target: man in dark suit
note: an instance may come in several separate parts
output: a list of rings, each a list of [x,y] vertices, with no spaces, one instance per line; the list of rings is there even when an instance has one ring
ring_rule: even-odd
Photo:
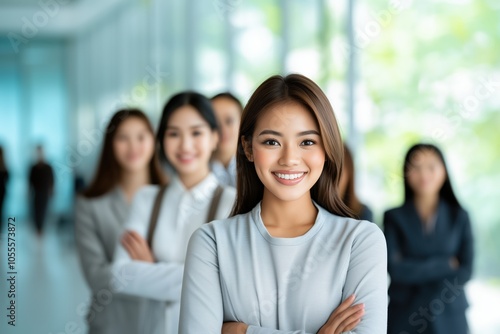
[[[41,236],[48,206],[50,197],[52,196],[54,187],[54,177],[52,168],[45,160],[42,146],[37,146],[37,161],[31,168],[29,176],[29,182],[33,195],[33,216],[36,229],[39,236]]]
[[[0,145],[0,235],[3,231],[2,229],[3,223],[3,208],[6,192],[7,184],[9,177],[9,175],[4,159],[3,149]]]

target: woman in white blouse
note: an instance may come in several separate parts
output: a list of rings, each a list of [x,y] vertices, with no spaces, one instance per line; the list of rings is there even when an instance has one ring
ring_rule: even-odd
[[[135,196],[126,226],[128,232],[124,233],[121,244],[117,248],[115,256],[114,271],[116,275],[124,278],[124,284],[116,288],[117,292],[130,295],[144,297],[164,302],[165,319],[157,319],[145,333],[161,333],[174,334],[178,332],[179,307],[185,256],[189,239],[192,233],[207,221],[216,190],[221,189],[217,180],[210,170],[209,161],[218,141],[217,122],[210,101],[202,95],[194,92],[184,92],[176,95],[170,99],[164,108],[157,135],[157,140],[164,158],[175,171],[175,175],[171,178],[161,201],[156,227],[149,247],[146,239],[154,203],[160,188],[156,186],[143,187]],[[213,217],[217,219],[228,217],[234,203],[235,193],[234,188],[223,188]]]

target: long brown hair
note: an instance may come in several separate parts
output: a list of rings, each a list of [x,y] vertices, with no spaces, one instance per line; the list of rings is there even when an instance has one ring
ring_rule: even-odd
[[[352,155],[347,146],[344,143],[344,173],[347,173],[347,178],[348,176],[346,187],[344,193],[342,197],[343,202],[347,205],[356,216],[360,216],[363,208],[361,203],[358,198],[355,192],[355,178],[354,163]]]
[[[340,198],[338,192],[338,185],[343,163],[343,150],[341,137],[333,110],[325,94],[313,81],[304,76],[297,74],[292,74],[285,77],[277,75],[266,79],[254,92],[243,111],[239,133],[241,139],[238,143],[236,158],[237,162],[237,198],[231,215],[247,213],[253,209],[263,197],[264,186],[258,177],[254,165],[246,157],[243,146],[243,141],[251,143],[257,121],[262,113],[279,104],[294,102],[303,106],[312,113],[318,123],[325,151],[325,162],[323,170],[317,182],[310,190],[312,199],[322,207],[336,215],[351,217],[350,211]]]
[[[122,109],[115,113],[111,119],[106,129],[103,148],[96,173],[91,184],[83,193],[84,197],[91,198],[101,196],[108,192],[119,183],[121,175],[120,171],[121,169],[115,155],[113,148],[113,141],[119,127],[124,121],[132,117],[143,121],[154,138],[154,131],[148,118],[140,109]],[[163,173],[160,166],[157,154],[156,149],[149,163],[149,171],[151,184],[162,184],[166,183],[166,178]]]

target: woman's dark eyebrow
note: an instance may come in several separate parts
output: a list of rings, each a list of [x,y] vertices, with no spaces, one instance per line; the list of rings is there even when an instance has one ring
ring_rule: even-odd
[[[283,137],[283,135],[279,132],[272,130],[264,130],[257,136],[268,135],[273,135],[281,137]],[[308,131],[304,131],[297,134],[297,137],[309,135],[320,135],[318,131],[314,130],[306,130]]]

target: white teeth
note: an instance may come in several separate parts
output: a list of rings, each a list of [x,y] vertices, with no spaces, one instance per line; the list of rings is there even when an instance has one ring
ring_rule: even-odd
[[[303,176],[305,174],[303,173],[291,174],[287,174],[275,173],[278,177],[282,179],[291,180],[299,178]]]

